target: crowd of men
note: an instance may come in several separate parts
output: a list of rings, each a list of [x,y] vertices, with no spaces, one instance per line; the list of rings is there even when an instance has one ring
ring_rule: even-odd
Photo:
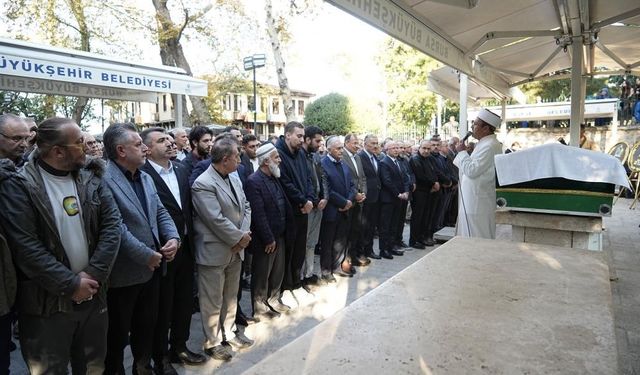
[[[8,113],[0,116],[0,248],[2,272],[0,287],[0,374],[8,373],[12,323],[17,313],[21,351],[31,374],[61,374],[70,366],[74,374],[124,374],[124,348],[130,344],[134,374],[175,374],[172,363],[199,365],[207,358],[187,347],[194,304],[201,313],[205,336],[204,355],[228,362],[236,351],[254,344],[238,327],[278,317],[292,308],[282,302],[283,291],[308,290],[336,281],[335,276],[349,278],[373,259],[393,259],[414,248],[434,246],[434,233],[443,227],[456,225],[458,210],[458,167],[479,169],[455,136],[444,142],[436,136],[417,145],[368,135],[361,139],[355,134],[327,137],[319,127],[290,122],[281,137],[261,144],[255,136],[230,127],[216,137],[208,127],[196,126],[188,133],[182,128],[169,133],[159,127],[138,132],[133,124],[112,124],[103,135],[103,147],[69,118],[48,118],[35,129],[24,119]],[[252,313],[239,309],[243,285],[250,288]],[[410,220],[409,244],[402,242],[406,219]],[[379,250],[374,250],[374,236],[379,237]],[[313,262],[319,250],[319,265]]]

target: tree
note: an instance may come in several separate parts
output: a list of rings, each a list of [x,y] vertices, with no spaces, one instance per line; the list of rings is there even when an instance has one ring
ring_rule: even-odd
[[[328,135],[344,135],[352,131],[354,126],[354,121],[352,115],[349,99],[345,96],[337,93],[331,93],[317,99],[306,107],[304,124],[309,125],[314,125],[319,127]]]
[[[390,135],[399,134],[406,134],[407,128],[413,128],[416,137],[426,137],[433,129],[429,129],[432,119],[436,112],[436,99],[435,94],[427,90],[426,85],[429,72],[441,66],[438,62],[409,46],[389,37],[385,43],[384,48],[378,58],[379,63],[384,67],[387,85],[388,101],[387,105]]]

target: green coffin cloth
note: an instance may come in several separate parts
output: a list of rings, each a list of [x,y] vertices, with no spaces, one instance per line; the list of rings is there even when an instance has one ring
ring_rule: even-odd
[[[521,211],[541,212],[563,214],[569,214],[589,216],[610,216],[613,202],[615,185],[607,183],[598,183],[578,181],[561,178],[549,178],[529,181],[522,183],[502,186],[498,184],[496,188],[498,207]]]

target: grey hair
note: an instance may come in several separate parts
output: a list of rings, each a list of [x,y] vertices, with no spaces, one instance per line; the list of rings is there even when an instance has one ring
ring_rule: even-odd
[[[340,142],[342,143],[343,141],[341,136],[331,136],[327,139],[326,144],[327,149],[330,148],[334,147],[333,146],[336,142]]]
[[[26,123],[24,119],[16,115],[9,113],[4,114],[0,115],[0,130],[2,130],[8,123],[13,122],[24,122]]]
[[[136,127],[131,123],[114,123],[107,128],[103,136],[104,152],[107,157],[112,160],[117,160],[117,146],[123,144],[127,142],[131,132],[137,133]]]
[[[233,154],[233,149],[238,150],[238,144],[237,140],[226,137],[222,137],[216,139],[212,146],[211,151],[211,162],[215,164],[221,162],[225,157]]]

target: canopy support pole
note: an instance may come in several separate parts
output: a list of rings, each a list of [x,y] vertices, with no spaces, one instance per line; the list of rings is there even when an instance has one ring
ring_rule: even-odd
[[[583,64],[582,41],[582,36],[577,36],[572,38],[573,42],[571,46],[572,50],[571,88],[570,142],[570,146],[579,147],[580,137],[580,125],[582,121],[582,115],[584,111],[584,99],[580,98],[583,92],[582,87],[583,82],[582,77]]]
[[[178,94],[177,96],[176,94],[175,113],[175,127],[178,128],[182,128],[183,126],[183,110],[182,106],[183,100],[183,96],[182,94]]]
[[[460,83],[460,97],[459,101],[460,105],[459,120],[459,136],[463,137],[467,134],[468,130],[467,111],[467,98],[468,78],[465,73],[460,72],[460,77],[459,75]]]

